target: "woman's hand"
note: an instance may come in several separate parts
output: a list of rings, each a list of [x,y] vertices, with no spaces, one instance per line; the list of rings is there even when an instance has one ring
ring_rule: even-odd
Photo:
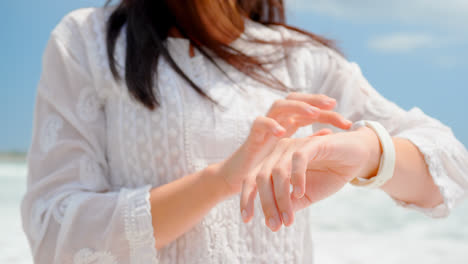
[[[154,234],[157,238],[156,245],[158,249],[167,245],[188,231],[197,223],[216,205],[230,196],[240,191],[242,183],[253,167],[258,167],[262,160],[273,148],[276,141],[296,130],[296,126],[317,121],[326,121],[344,128],[348,126],[342,117],[328,110],[308,111],[311,106],[319,106],[323,104],[321,99],[326,97],[306,95],[297,96],[304,101],[286,100],[281,100],[275,103],[268,113],[268,117],[259,117],[254,123],[250,134],[243,145],[225,161],[211,165],[200,171],[187,175],[169,183],[152,189],[150,193],[151,212]]]
[[[265,117],[258,117],[253,123],[250,134],[242,146],[226,160],[220,163],[215,165],[218,174],[222,176],[226,183],[228,191],[234,194],[240,192],[244,180],[250,172],[250,176],[256,170],[263,159],[271,152],[278,141],[282,138],[288,137],[294,134],[298,128],[318,122],[330,124],[342,129],[348,129],[352,124],[337,113],[332,111],[336,104],[335,100],[326,96],[309,94],[292,93],[284,99],[276,101],[272,106]]]
[[[370,128],[362,128],[356,131],[333,134],[329,131],[323,131],[311,137],[296,139],[282,139],[276,146],[272,153],[264,159],[255,181],[258,189],[267,226],[274,231],[279,230],[282,224],[289,226],[294,222],[294,212],[304,208],[337,192],[347,183],[356,177],[366,178],[375,175],[378,169],[381,152],[380,143],[375,133]],[[243,192],[241,198],[241,208],[244,220],[248,222],[253,215],[253,203],[255,194]],[[289,192],[291,184],[293,185],[293,193]],[[243,191],[251,189],[244,186]]]

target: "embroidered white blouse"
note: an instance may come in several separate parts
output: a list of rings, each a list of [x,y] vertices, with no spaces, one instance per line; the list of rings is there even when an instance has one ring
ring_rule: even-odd
[[[362,75],[358,66],[347,61],[330,49],[314,44],[279,50],[274,47],[260,47],[238,39],[232,45],[250,54],[287,53],[288,57],[270,68],[276,76],[291,88],[288,92],[275,90],[245,77],[222,61],[218,61],[233,81],[231,81],[198,52],[192,59],[188,53],[188,40],[169,38],[167,44],[172,55],[185,72],[226,109],[218,108],[200,96],[170,68],[164,60],[160,60],[158,88],[162,99],[161,107],[151,112],[131,98],[124,83],[114,81],[109,70],[105,42],[105,23],[111,10],[100,8],[78,10],[66,16],[52,33],[43,58],[43,71],[37,93],[33,139],[28,156],[28,189],[22,204],[23,223],[36,263],[114,264],[119,263],[145,264],[156,263],[313,263],[313,253],[308,209],[300,212],[294,225],[275,234],[265,227],[258,200],[255,219],[247,225],[242,222],[239,211],[239,197],[234,197],[216,206],[190,231],[163,249],[156,251],[150,212],[149,189],[177,179],[226,158],[243,143],[256,116],[264,115],[274,101],[294,91],[328,95],[340,102],[337,111],[353,121],[365,119],[380,121],[392,135],[411,140],[425,156],[430,171],[444,198],[444,203],[431,210],[421,210],[434,217],[445,216],[468,191],[468,152],[447,127],[426,115],[418,108],[406,111],[379,95]],[[304,37],[278,26],[269,28],[248,21],[246,32],[260,38],[272,40]],[[118,64],[123,68],[125,43],[123,34],[118,41],[116,56]],[[305,136],[319,127],[314,125],[298,131],[295,136]]]

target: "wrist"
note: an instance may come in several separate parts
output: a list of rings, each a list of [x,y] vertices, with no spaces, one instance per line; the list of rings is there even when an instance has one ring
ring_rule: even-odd
[[[361,173],[358,177],[365,179],[368,179],[376,176],[379,170],[380,162],[382,156],[383,150],[379,138],[373,129],[366,127],[362,127],[355,131],[359,134],[364,145],[367,153],[367,161]]]
[[[223,163],[218,163],[210,165],[202,171],[203,178],[207,181],[212,194],[219,198],[219,199],[223,200],[237,193],[232,186],[228,183],[223,175]]]

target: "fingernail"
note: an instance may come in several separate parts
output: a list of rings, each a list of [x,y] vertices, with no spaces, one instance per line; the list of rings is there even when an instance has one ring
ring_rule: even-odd
[[[317,108],[313,107],[308,107],[307,110],[309,113],[314,114],[318,114],[319,112],[319,110]]]
[[[287,213],[285,212],[283,212],[282,215],[283,223],[288,224],[289,222],[289,217]]]
[[[300,198],[302,194],[302,191],[300,186],[294,186],[294,195],[298,198]]]
[[[242,215],[243,220],[246,221],[247,221],[248,215],[246,210],[244,208],[241,213]]]
[[[279,224],[279,222],[276,217],[270,217],[268,221],[269,223],[270,228],[275,229]]]
[[[327,98],[324,102],[325,105],[331,105],[337,102],[335,101],[337,100],[330,98],[328,100]]]
[[[274,126],[273,133],[276,135],[281,135],[284,131],[284,129],[280,126],[276,126],[275,128]]]
[[[345,120],[345,123],[348,125],[352,125],[353,123],[353,122],[349,120]]]

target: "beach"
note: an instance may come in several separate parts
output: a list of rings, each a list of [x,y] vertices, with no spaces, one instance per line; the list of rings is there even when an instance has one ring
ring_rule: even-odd
[[[417,212],[398,207],[385,193],[377,190],[368,190],[352,187],[347,187],[336,195],[313,206],[312,210],[314,218],[311,224],[313,228],[315,260],[315,264],[412,264],[416,263],[433,264],[468,264],[468,202],[466,201],[457,208],[450,217],[443,219],[431,219]],[[14,158],[3,158],[0,162],[0,185],[3,189],[0,193],[0,205],[2,209],[2,224],[0,228],[0,263],[28,264],[32,263],[31,255],[27,241],[22,231],[19,208],[20,202],[26,188],[26,178],[27,170],[24,160],[21,156]]]

